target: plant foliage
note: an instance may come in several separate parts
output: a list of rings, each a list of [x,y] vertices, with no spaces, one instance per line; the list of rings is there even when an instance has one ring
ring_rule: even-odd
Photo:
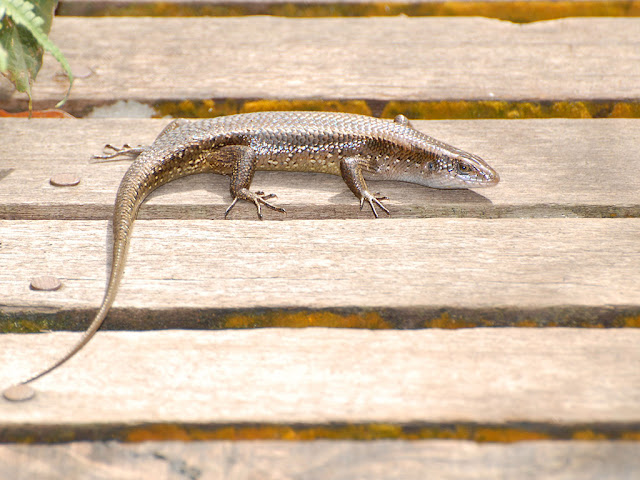
[[[60,106],[66,101],[73,82],[73,75],[69,65],[62,53],[55,44],[50,41],[48,37],[57,0],[33,0],[33,3],[25,0],[0,0],[0,70],[15,86],[18,91],[26,92],[29,98],[29,107],[31,111],[32,101],[31,86],[41,67],[44,50],[49,51],[62,66],[69,79],[69,88],[64,97],[56,106]]]

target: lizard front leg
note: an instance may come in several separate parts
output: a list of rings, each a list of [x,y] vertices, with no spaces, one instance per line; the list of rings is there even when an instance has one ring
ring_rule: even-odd
[[[357,156],[343,158],[340,163],[341,175],[343,179],[349,188],[360,201],[360,209],[362,210],[365,200],[368,202],[375,217],[378,218],[378,215],[374,205],[379,206],[387,215],[391,215],[389,211],[380,201],[388,198],[386,197],[372,195],[369,191],[362,173],[363,164],[367,161],[362,158]]]

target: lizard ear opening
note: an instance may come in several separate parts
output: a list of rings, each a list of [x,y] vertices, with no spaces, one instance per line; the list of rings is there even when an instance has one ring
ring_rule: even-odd
[[[399,114],[394,118],[394,122],[398,124],[412,128],[414,128],[407,117],[401,114]]]

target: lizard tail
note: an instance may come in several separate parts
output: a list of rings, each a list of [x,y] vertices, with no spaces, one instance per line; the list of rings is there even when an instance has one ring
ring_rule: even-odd
[[[109,283],[103,300],[99,310],[88,328],[83,334],[79,341],[62,357],[49,367],[28,379],[22,382],[22,384],[28,384],[44,376],[64,364],[84,347],[91,339],[101,326],[115,299],[118,284],[122,275],[122,268],[116,269],[112,267]],[[116,245],[114,245],[114,263],[116,256]],[[118,254],[118,257],[124,258],[124,254]]]
[[[148,175],[145,169],[135,168],[135,162],[125,175],[120,185],[116,199],[113,221],[113,254],[110,275],[104,298],[96,315],[88,328],[77,343],[62,357],[46,369],[18,385],[26,385],[46,375],[64,364],[83,348],[92,338],[101,326],[109,311],[115,299],[119,284],[123,275],[131,230],[140,205],[150,192],[145,189],[139,189],[135,187],[143,182]]]

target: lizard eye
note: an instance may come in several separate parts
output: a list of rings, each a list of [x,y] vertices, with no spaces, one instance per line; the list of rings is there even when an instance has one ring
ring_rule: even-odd
[[[459,162],[457,166],[457,169],[458,173],[463,174],[467,174],[471,172],[471,167],[465,163]]]

